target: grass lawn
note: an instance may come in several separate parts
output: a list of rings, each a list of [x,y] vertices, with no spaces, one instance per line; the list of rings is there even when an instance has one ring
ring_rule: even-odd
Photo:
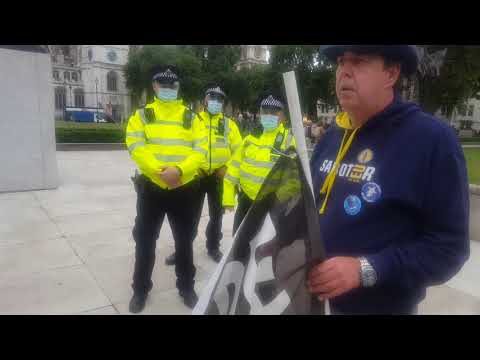
[[[464,148],[465,157],[467,162],[469,181],[470,184],[475,184],[480,185],[480,148]]]

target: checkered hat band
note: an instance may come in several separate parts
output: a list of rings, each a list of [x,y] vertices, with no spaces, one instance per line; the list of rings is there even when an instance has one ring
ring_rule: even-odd
[[[261,102],[261,107],[270,107],[283,109],[283,104],[278,100],[274,98],[272,97],[274,96],[269,96]]]
[[[221,90],[221,88],[217,86],[218,87],[213,88],[209,88],[206,92],[207,95],[213,93],[213,94],[217,94],[221,95],[225,97],[225,93]]]
[[[164,72],[158,73],[152,78],[155,80],[167,80],[174,81],[178,80],[178,78],[176,74],[174,73],[169,69],[168,69]]]

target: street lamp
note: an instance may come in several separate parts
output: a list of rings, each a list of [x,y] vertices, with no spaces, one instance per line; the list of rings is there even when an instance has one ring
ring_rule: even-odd
[[[96,93],[96,106],[97,118],[98,116],[98,78],[95,79]]]
[[[63,102],[64,108],[64,116],[63,116],[65,121],[69,121],[68,120],[66,117],[67,98],[67,94],[66,90],[67,86],[66,80],[64,77],[64,81],[63,83],[64,87],[62,88],[66,91],[61,93],[65,95],[64,104]]]

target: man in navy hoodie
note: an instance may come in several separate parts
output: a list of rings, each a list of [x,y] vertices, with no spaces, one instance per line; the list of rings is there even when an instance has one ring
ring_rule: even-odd
[[[314,189],[320,218],[321,234],[324,241],[328,259],[310,270],[308,282],[309,290],[322,300],[329,299],[333,314],[414,314],[425,295],[427,287],[444,283],[459,271],[469,256],[469,192],[464,154],[456,137],[449,127],[414,104],[402,101],[394,90],[401,73],[407,75],[415,73],[418,63],[416,47],[409,45],[331,45],[324,48],[324,54],[337,64],[336,77],[336,93],[343,112],[337,116],[337,125],[331,127],[316,146],[311,162]]]

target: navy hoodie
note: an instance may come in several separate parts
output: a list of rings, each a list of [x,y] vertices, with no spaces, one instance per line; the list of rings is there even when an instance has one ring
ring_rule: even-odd
[[[355,314],[399,314],[412,312],[425,296],[427,287],[445,282],[458,272],[469,256],[469,191],[464,155],[456,136],[448,126],[432,116],[422,112],[416,104],[404,102],[397,97],[385,110],[371,118],[356,134],[353,141],[340,165],[324,214],[320,215],[320,229],[328,257],[341,256],[366,257],[377,272],[377,284],[370,288],[358,288],[331,300],[331,307],[342,313]],[[314,190],[318,210],[322,204],[324,196],[320,194],[320,189],[336,158],[345,130],[335,125],[329,129],[315,148],[311,161]]]

